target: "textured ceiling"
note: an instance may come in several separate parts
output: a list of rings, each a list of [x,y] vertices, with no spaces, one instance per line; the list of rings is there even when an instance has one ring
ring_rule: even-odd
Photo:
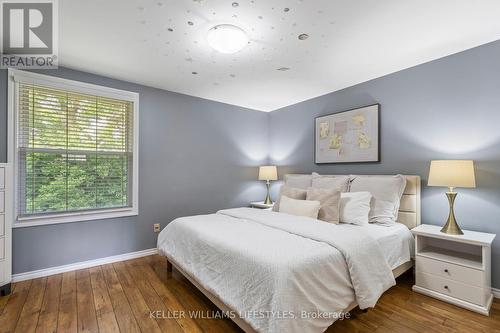
[[[500,0],[288,0],[161,0],[149,1],[127,0],[60,0],[60,65],[159,88],[263,111],[270,111],[489,42],[500,39]],[[244,29],[250,37],[249,45],[236,54],[221,54],[209,48],[205,36],[211,27],[222,23],[231,23]]]

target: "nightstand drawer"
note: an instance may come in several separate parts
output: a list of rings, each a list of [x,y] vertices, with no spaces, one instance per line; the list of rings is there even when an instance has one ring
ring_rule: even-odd
[[[5,216],[1,214],[0,215],[0,236],[4,236],[5,232]]]
[[[424,257],[416,255],[416,264],[417,270],[425,273],[429,273],[438,276],[455,281],[461,282],[473,286],[481,287],[485,284],[484,275],[485,273],[482,271],[454,264],[448,263],[442,261]]]
[[[482,288],[467,285],[460,282],[454,281],[431,274],[421,272],[417,272],[416,277],[416,285],[420,287],[426,288],[450,297],[456,298],[462,300],[479,305],[484,306],[485,304],[485,294]]]
[[[0,214],[3,214],[4,213],[5,203],[5,193],[2,191],[0,191]]]

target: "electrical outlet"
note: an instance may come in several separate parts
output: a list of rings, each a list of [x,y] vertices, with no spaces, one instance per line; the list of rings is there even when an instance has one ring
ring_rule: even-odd
[[[161,228],[159,223],[153,225],[153,229],[155,233],[158,233],[162,230],[160,230]]]

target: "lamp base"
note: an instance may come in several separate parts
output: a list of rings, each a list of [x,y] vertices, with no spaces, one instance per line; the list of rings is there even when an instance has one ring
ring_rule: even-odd
[[[447,222],[444,226],[440,231],[447,234],[458,235],[463,235],[464,233],[463,232],[457,224],[454,212],[454,203],[457,193],[451,191],[446,193],[449,202],[450,210]]]
[[[455,223],[451,223],[447,222],[443,228],[440,231],[447,234],[458,235],[462,235],[464,234],[456,222]]]
[[[264,204],[268,205],[272,205],[273,203],[272,199],[271,201],[270,192],[270,182],[268,181],[266,182],[267,192],[266,197],[264,201]]]

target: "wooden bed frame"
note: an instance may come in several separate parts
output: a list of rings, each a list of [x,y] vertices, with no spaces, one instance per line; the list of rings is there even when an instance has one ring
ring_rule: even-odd
[[[404,224],[411,229],[421,224],[421,217],[420,213],[421,201],[421,181],[420,176],[406,175],[407,183],[401,202],[398,214],[398,222]],[[221,310],[227,313],[234,312],[224,301],[203,287],[197,279],[186,272],[176,263],[175,259],[167,257],[167,272],[172,272],[174,267]],[[393,269],[393,274],[396,279],[414,266],[414,261],[410,260]],[[230,318],[246,333],[258,333],[250,325],[240,317],[235,316]],[[341,312],[349,312],[359,305],[354,301],[345,309]]]

